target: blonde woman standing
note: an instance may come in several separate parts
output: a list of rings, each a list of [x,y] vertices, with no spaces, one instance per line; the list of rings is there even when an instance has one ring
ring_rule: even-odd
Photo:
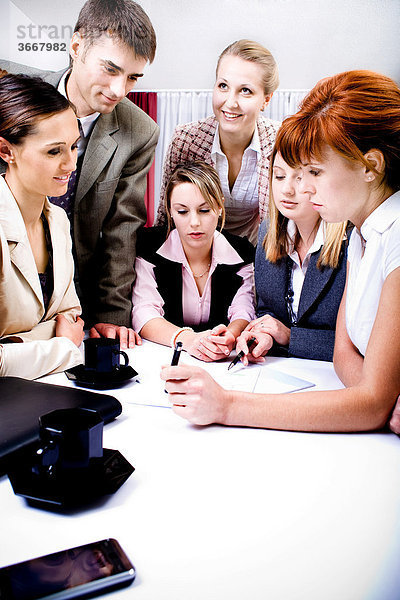
[[[279,84],[277,65],[271,53],[258,42],[242,39],[231,44],[223,51],[218,60],[213,95],[213,105],[214,115],[203,120],[178,126],[175,131],[165,158],[160,203],[156,224],[165,224],[165,210],[163,201],[166,184],[178,163],[200,160],[214,165],[220,178],[225,201],[226,220],[225,229],[234,234],[247,237],[255,246],[260,221],[267,215],[269,159],[280,123],[266,118],[261,115]]]

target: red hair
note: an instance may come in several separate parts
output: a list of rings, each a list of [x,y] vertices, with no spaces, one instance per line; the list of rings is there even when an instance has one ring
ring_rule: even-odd
[[[321,160],[323,156],[324,145],[328,145],[348,160],[362,162],[367,168],[376,172],[372,165],[365,159],[364,154],[373,149],[381,150],[385,160],[385,168],[384,181],[391,190],[400,190],[400,89],[392,79],[380,74],[364,70],[355,70],[341,73],[320,81],[303,100],[298,113],[284,120],[282,126],[278,132],[275,144],[276,149],[290,166],[297,166],[301,163],[306,164],[312,159]]]

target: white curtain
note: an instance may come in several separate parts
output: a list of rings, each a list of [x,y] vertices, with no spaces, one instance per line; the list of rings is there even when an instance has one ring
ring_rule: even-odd
[[[213,114],[212,107],[212,90],[193,90],[189,91],[177,90],[157,91],[157,121],[160,127],[160,136],[155,155],[155,177],[154,186],[155,214],[157,211],[161,182],[164,157],[174,131],[177,125],[199,120]],[[278,90],[274,94],[269,104],[263,114],[267,117],[281,122],[286,116],[293,114],[297,111],[300,102],[308,90]]]

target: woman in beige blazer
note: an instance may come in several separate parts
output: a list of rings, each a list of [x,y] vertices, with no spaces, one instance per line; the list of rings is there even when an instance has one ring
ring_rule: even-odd
[[[5,176],[0,178],[0,376],[12,375],[31,379],[72,367],[82,362],[79,347],[83,338],[83,322],[79,317],[81,310],[73,281],[74,272],[69,223],[64,211],[50,203],[46,197],[66,194],[70,177],[75,168],[79,133],[76,117],[67,100],[56,91],[54,87],[40,80],[20,75],[7,75],[0,79],[0,157],[7,165]]]

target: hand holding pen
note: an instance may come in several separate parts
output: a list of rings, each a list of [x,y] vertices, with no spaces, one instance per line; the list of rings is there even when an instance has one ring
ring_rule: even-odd
[[[183,346],[182,342],[178,341],[175,345],[173,356],[171,362],[171,366],[177,366],[179,362],[180,357]],[[168,393],[166,389],[164,389],[165,393]]]
[[[180,342],[178,341],[175,346],[173,356],[171,362],[171,366],[177,366],[179,362],[180,357],[183,346],[182,342]]]
[[[244,350],[241,350],[231,362],[228,367],[228,371],[229,370],[235,366],[246,354]],[[249,351],[250,351],[252,346],[256,341],[255,337],[251,337],[247,342],[247,346]]]
[[[237,339],[237,343],[236,347],[238,354],[234,360],[236,365],[241,359],[245,367],[249,362],[260,363],[264,363],[264,357],[272,346],[273,342],[273,338],[268,334],[256,331],[251,331],[251,332],[244,330],[241,335]],[[229,368],[233,368],[230,365]]]

